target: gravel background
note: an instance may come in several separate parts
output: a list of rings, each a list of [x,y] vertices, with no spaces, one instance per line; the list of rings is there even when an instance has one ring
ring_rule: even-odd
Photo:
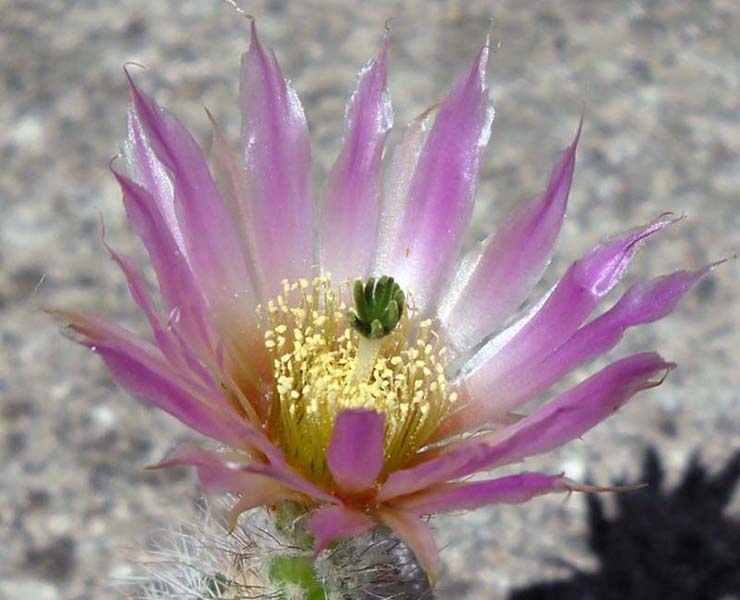
[[[100,249],[98,215],[104,213],[110,242],[120,250],[143,258],[143,251],[126,225],[118,191],[106,168],[124,134],[127,97],[121,65],[132,60],[150,67],[138,80],[184,119],[200,139],[207,140],[208,128],[202,105],[210,107],[233,135],[238,129],[236,92],[239,56],[248,39],[244,22],[218,0],[182,1],[0,0],[0,335],[2,339],[0,366],[0,598],[37,600],[117,597],[109,581],[129,574],[126,558],[157,525],[192,514],[197,487],[190,471],[145,472],[185,430],[171,419],[142,407],[115,388],[98,358],[66,341],[38,308],[45,305],[94,309],[143,332],[144,324],[128,299],[123,279]],[[390,84],[398,123],[405,123],[439,97],[478,49],[494,16],[493,41],[500,44],[490,67],[491,94],[497,109],[471,240],[485,234],[514,203],[539,191],[557,152],[569,142],[585,105],[586,122],[570,209],[549,279],[601,237],[670,210],[689,217],[648,245],[631,270],[637,277],[727,257],[740,248],[740,4],[735,0],[680,1],[452,2],[332,0],[290,3],[274,0],[243,4],[258,17],[263,40],[273,46],[303,100],[312,130],[318,182],[326,171],[340,142],[343,110],[356,71],[378,50],[385,19],[393,16]],[[655,443],[674,474],[698,448],[708,464],[718,464],[740,445],[738,305],[739,263],[735,259],[704,280],[670,319],[629,335],[617,354],[655,346],[681,365],[663,386],[641,397],[582,441],[529,465],[605,482],[616,475],[635,475],[643,447]],[[524,507],[493,508],[437,521],[445,565],[440,598],[504,598],[511,587],[561,573],[555,558],[586,568],[592,563],[585,549],[582,499],[541,498]]]

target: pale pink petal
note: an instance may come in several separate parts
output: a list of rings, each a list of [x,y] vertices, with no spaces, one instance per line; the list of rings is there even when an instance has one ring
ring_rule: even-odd
[[[473,403],[489,404],[493,417],[517,408],[544,391],[574,368],[597,357],[613,348],[621,339],[627,328],[653,322],[670,314],[687,291],[709,271],[710,267],[694,271],[681,271],[633,285],[613,308],[582,327],[566,342],[542,361],[523,364],[496,383],[494,396],[483,399],[471,399]],[[478,411],[476,418],[479,424],[484,416]]]
[[[453,350],[461,352],[471,348],[501,325],[527,297],[547,266],[564,217],[575,164],[576,149],[581,130],[580,125],[576,138],[553,168],[546,191],[541,195],[525,203],[514,211],[494,235],[482,244],[480,249],[470,253],[459,268],[447,293],[441,302],[439,315],[444,337]]]
[[[258,269],[262,269],[260,280],[265,283],[267,295],[274,297],[281,292],[281,280],[296,281],[301,278],[311,278],[314,262],[313,231],[313,211],[309,180],[310,150],[307,127],[302,107],[297,95],[282,74],[274,52],[261,46],[253,21],[250,48],[242,57],[241,98],[242,104],[242,146],[243,158],[248,170],[250,189],[249,200],[251,204],[249,212],[256,234],[256,254],[252,257]]]
[[[571,266],[549,295],[536,314],[524,323],[512,325],[513,332],[505,330],[486,344],[467,364],[456,384],[464,385],[470,392],[473,398],[487,397],[491,390],[491,385],[505,373],[526,362],[539,361],[556,349],[572,335],[604,297],[619,281],[630,264],[640,241],[676,221],[675,219],[662,217],[648,225],[634,229],[618,237],[599,244]]]
[[[163,216],[156,208],[156,203],[149,192],[125,176],[114,171],[123,194],[123,201],[130,224],[142,240],[147,250],[159,284],[159,289],[172,326],[182,330],[189,342],[209,349],[211,337],[207,323],[208,313],[206,302],[185,257],[179,248],[173,234]]]
[[[515,504],[526,502],[536,496],[549,493],[566,491],[570,489],[568,481],[562,474],[550,475],[533,472],[525,472],[488,481],[469,483],[456,483],[446,484],[394,501],[393,506],[420,515],[448,512],[462,510],[471,510],[485,505],[498,503]]]
[[[157,407],[173,416],[195,431],[234,447],[249,447],[264,443],[259,434],[250,428],[234,410],[216,405],[215,394],[197,393],[188,385],[180,381],[172,374],[163,373],[161,369],[155,369],[150,360],[139,362],[136,358],[119,347],[95,345],[95,351],[105,362],[114,380],[127,392],[137,399]]]
[[[259,400],[265,385],[269,385],[267,370],[267,353],[257,328],[254,298],[249,294],[243,297],[237,293],[223,302],[210,305],[202,293],[193,273],[176,244],[162,217],[156,209],[150,194],[128,178],[114,171],[123,192],[123,199],[130,223],[144,242],[156,273],[162,297],[168,313],[168,326],[179,339],[186,353],[197,357],[211,368],[218,367],[225,379],[233,378],[230,373],[239,373],[239,385],[251,398]],[[228,351],[223,364],[216,365],[215,351],[218,342]],[[258,412],[263,412],[256,406]]]
[[[388,41],[387,38],[378,58],[367,65],[359,75],[357,86],[348,106],[344,144],[329,176],[326,196],[321,206],[320,239],[320,260],[322,272],[331,273],[335,282],[367,277],[375,254],[380,195],[380,173],[384,143],[393,122],[391,102],[386,87],[386,60]]]
[[[617,361],[547,404],[509,428],[492,434],[483,434],[455,444],[447,452],[443,448],[430,459],[415,466],[392,473],[377,496],[385,501],[421,490],[446,481],[465,477],[478,471],[517,461],[529,456],[546,452],[578,437],[615,412],[637,392],[659,385],[666,373],[675,366],[654,353],[641,353]],[[658,382],[652,379],[660,373],[664,376]]]
[[[471,429],[477,429],[524,404],[543,392],[574,368],[610,350],[619,342],[627,328],[659,320],[671,312],[682,297],[711,267],[694,271],[682,271],[633,285],[613,308],[582,327],[569,339],[543,360],[524,363],[491,383],[485,396],[474,395],[482,392],[481,388],[469,388],[464,385],[459,389],[461,404],[466,405],[440,428],[446,437]]]
[[[128,112],[128,135],[124,145],[124,156],[129,176],[147,191],[151,196],[157,209],[181,252],[186,255],[187,251],[181,229],[177,219],[174,202],[174,187],[168,171],[157,157],[149,142],[134,105],[131,102]]]
[[[435,585],[439,577],[440,563],[438,550],[431,530],[427,524],[414,513],[382,506],[378,511],[378,515],[385,524],[394,531],[401,541],[411,549],[420,565],[427,575],[432,585]]]
[[[178,328],[164,322],[154,305],[144,274],[141,270],[130,258],[120,255],[113,250],[104,242],[111,257],[118,265],[126,277],[129,289],[133,299],[145,314],[150,324],[156,344],[167,360],[174,368],[190,372],[190,376],[207,387],[212,387],[215,383],[213,375],[203,364],[194,352],[191,346],[180,337]]]
[[[409,192],[418,161],[425,144],[433,120],[432,115],[439,106],[433,106],[419,116],[403,130],[403,134],[399,142],[388,152],[390,158],[384,170],[383,189],[379,219],[376,254],[373,272],[377,277],[389,273],[394,255],[395,245],[409,198]]]
[[[367,514],[354,509],[342,506],[325,506],[313,512],[307,522],[306,529],[315,537],[314,551],[317,555],[335,540],[341,537],[358,536],[372,528],[376,524]]]
[[[249,322],[257,319],[252,310],[256,304],[255,291],[247,268],[242,246],[220,193],[210,172],[205,158],[197,143],[177,119],[140,90],[129,75],[132,102],[147,133],[151,146],[158,158],[170,171],[174,184],[174,201],[175,211],[187,251],[188,262],[210,306],[222,315],[226,314]]]
[[[374,410],[364,409],[347,409],[337,415],[331,440],[327,453],[327,462],[338,489],[345,494],[361,493],[372,487],[383,467],[384,457],[385,415]]]
[[[263,269],[255,262],[258,255],[257,242],[257,235],[251,213],[252,207],[250,196],[249,174],[246,166],[241,158],[237,156],[228,143],[218,123],[211,113],[205,109],[213,128],[213,136],[210,157],[215,179],[221,189],[233,223],[239,234],[251,279],[254,283],[256,293],[261,302],[265,303],[271,299],[265,283]]]
[[[440,107],[434,124],[416,165],[401,220],[386,263],[377,265],[385,271],[381,274],[393,276],[404,290],[413,292],[415,303],[422,313],[431,306],[447,281],[460,248],[463,234],[471,216],[478,179],[481,153],[489,138],[494,111],[488,101],[485,79],[488,47],[484,45],[469,71],[456,85]]]

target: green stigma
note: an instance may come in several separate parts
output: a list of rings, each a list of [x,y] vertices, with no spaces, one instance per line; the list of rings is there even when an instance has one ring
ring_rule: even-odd
[[[355,310],[350,316],[351,326],[367,339],[379,339],[391,333],[398,323],[402,315],[404,307],[404,294],[399,286],[392,277],[382,276],[376,281],[374,277],[369,278],[365,284],[359,279],[355,281],[353,291]]]

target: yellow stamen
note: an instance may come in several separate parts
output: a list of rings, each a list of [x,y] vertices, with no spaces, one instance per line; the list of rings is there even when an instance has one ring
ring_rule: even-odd
[[[304,280],[292,284],[284,282],[283,293],[258,311],[262,321],[265,345],[272,358],[275,384],[270,408],[269,435],[284,451],[289,462],[313,481],[330,488],[334,485],[325,459],[337,414],[347,408],[369,408],[385,414],[386,422],[383,476],[409,462],[450,411],[455,396],[448,393],[444,353],[430,321],[418,321],[412,308],[405,308],[398,324],[390,334],[380,339],[367,339],[352,328],[347,319],[348,307],[344,298],[352,298],[348,284],[335,291],[329,277],[316,277],[311,284]]]

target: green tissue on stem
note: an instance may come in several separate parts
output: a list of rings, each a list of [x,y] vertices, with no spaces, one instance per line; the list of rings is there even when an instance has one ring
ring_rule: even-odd
[[[291,544],[306,549],[311,549],[314,542],[313,536],[301,525],[307,512],[306,506],[300,502],[288,501],[284,501],[279,503],[275,511],[275,527],[280,534],[291,540]]]
[[[306,556],[278,556],[271,560],[268,572],[270,580],[280,591],[280,600],[287,600],[293,597],[288,595],[288,589],[299,589],[303,594],[302,599],[307,600],[328,600],[328,595],[324,587],[316,578],[313,558]]]

